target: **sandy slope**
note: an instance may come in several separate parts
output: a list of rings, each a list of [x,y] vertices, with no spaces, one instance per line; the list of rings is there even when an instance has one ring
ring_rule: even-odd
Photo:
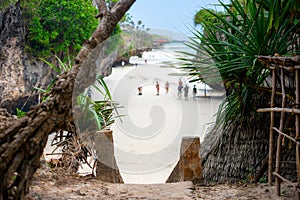
[[[282,196],[277,198],[274,194],[274,187],[269,188],[264,184],[238,184],[234,185],[228,184],[222,184],[211,186],[195,186],[190,182],[184,182],[165,184],[112,184],[99,181],[92,177],[85,177],[74,175],[67,175],[66,173],[59,170],[40,169],[36,174],[30,188],[30,192],[27,196],[27,200],[100,200],[135,200],[139,199],[150,200],[189,200],[193,199],[202,200],[226,200],[252,200],[256,199],[263,200],[289,200],[296,199],[293,189],[285,186],[282,187]]]

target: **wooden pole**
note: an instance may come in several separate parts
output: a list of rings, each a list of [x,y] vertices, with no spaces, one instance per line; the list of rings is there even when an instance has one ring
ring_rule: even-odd
[[[275,172],[273,172],[273,175],[276,177],[280,178],[282,181],[287,183],[289,187],[290,186],[291,186],[295,188],[296,190],[296,187],[295,183],[294,183],[283,177]]]
[[[258,109],[257,112],[278,112],[293,113],[300,114],[300,110],[299,109],[283,108],[261,108],[263,109]]]
[[[272,186],[272,174],[273,168],[272,170],[273,158],[273,135],[274,117],[274,111],[271,111],[270,114],[270,128],[269,145],[269,151],[268,176],[268,185],[271,186]],[[276,73],[275,69],[272,69],[272,88],[271,103],[270,107],[273,108],[274,106],[274,100],[276,92]]]
[[[300,88],[299,81],[299,70],[297,70],[295,71],[296,87],[296,101],[295,103],[296,107],[294,108],[298,109],[299,108],[300,98],[300,93],[299,86]],[[299,145],[298,146],[296,142],[296,161],[297,179],[297,186],[299,186],[300,184],[300,164]],[[300,122],[299,114],[296,113],[295,116],[296,117],[295,120],[296,139],[297,140],[299,139],[300,135],[299,124],[299,120]],[[298,199],[300,199],[300,195],[298,191]]]
[[[282,134],[284,137],[289,139],[294,142],[298,145],[300,145],[300,141],[299,143],[297,140],[290,136],[286,134],[274,127],[273,126],[273,130],[274,130],[280,134]]]
[[[280,174],[281,160],[281,151],[283,135],[281,134],[279,134],[277,141],[276,161],[275,172],[278,174]],[[286,100],[285,89],[284,72],[284,71],[281,67],[280,71],[281,73],[280,78],[281,82],[282,98],[282,108],[285,108]],[[277,196],[280,196],[281,184],[281,180],[277,175],[275,178],[275,192]],[[281,112],[280,122],[280,126],[279,129],[282,133],[284,125],[285,112]]]

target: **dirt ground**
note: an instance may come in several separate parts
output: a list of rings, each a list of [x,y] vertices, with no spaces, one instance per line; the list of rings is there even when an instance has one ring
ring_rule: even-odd
[[[288,199],[297,199],[295,191],[292,188],[285,185],[282,186],[282,197],[275,197],[275,187],[268,187],[267,184],[221,184],[210,186],[206,186],[194,185],[190,182],[184,182],[164,184],[113,184],[100,181],[91,176],[85,176],[85,177],[69,174],[59,169],[48,169],[47,170],[43,169],[38,170],[33,180],[30,188],[30,192],[27,196],[27,200],[67,200],[92,200],[96,199],[103,200],[137,200],[141,199],[152,200],[189,200],[193,199],[200,200],[204,199],[227,200],[233,200],[237,199],[246,200],[260,199],[258,200],[273,199],[283,200]]]

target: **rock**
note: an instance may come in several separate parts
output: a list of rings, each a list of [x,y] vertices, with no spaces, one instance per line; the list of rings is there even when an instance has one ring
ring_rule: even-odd
[[[121,176],[117,165],[116,162],[114,154],[113,135],[111,130],[104,130],[100,131],[97,131],[95,136],[93,140],[94,144],[93,147],[96,151],[97,158],[96,177],[99,181],[100,180],[112,183],[123,183],[123,180]]]
[[[202,177],[202,170],[200,156],[200,141],[199,137],[183,137],[182,139],[180,153],[180,158],[177,164],[169,177],[166,182],[169,183],[173,182],[188,181],[193,181],[194,183],[198,183],[201,181]]]
[[[129,64],[129,61],[130,57],[135,56],[137,56],[141,58],[144,51],[150,51],[153,49],[149,48],[137,48],[139,49],[132,50],[123,55],[119,56],[114,62],[112,66],[113,67],[115,67],[122,66],[122,62],[126,63],[125,64],[125,65]],[[111,73],[110,71],[109,75]]]
[[[53,70],[43,62],[35,58],[32,58],[29,54],[25,52],[25,36],[26,32],[19,3],[12,5],[4,11],[0,11],[0,49],[0,105],[5,101],[16,100],[20,98],[25,98],[31,95],[34,87],[46,88],[54,76]]]
[[[9,113],[13,115],[17,115],[17,108],[27,113],[32,105],[36,105],[38,102],[38,94],[35,94],[31,96],[21,96],[16,99],[5,99],[1,102],[0,106],[1,108],[5,108]]]

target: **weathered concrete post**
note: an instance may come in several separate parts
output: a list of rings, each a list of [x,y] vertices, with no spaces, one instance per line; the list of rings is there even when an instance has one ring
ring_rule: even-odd
[[[202,177],[202,171],[200,155],[200,141],[199,137],[183,137],[182,139],[180,153],[180,158],[177,164],[169,177],[166,182],[168,183],[173,182],[188,181],[192,181],[195,183],[200,182]]]
[[[97,179],[107,182],[116,183],[123,183],[123,180],[121,176],[117,165],[116,162],[114,154],[114,150],[113,137],[112,130],[101,130],[103,131],[98,131],[96,132],[95,141],[94,141],[96,145],[95,148],[97,157],[96,176]]]

